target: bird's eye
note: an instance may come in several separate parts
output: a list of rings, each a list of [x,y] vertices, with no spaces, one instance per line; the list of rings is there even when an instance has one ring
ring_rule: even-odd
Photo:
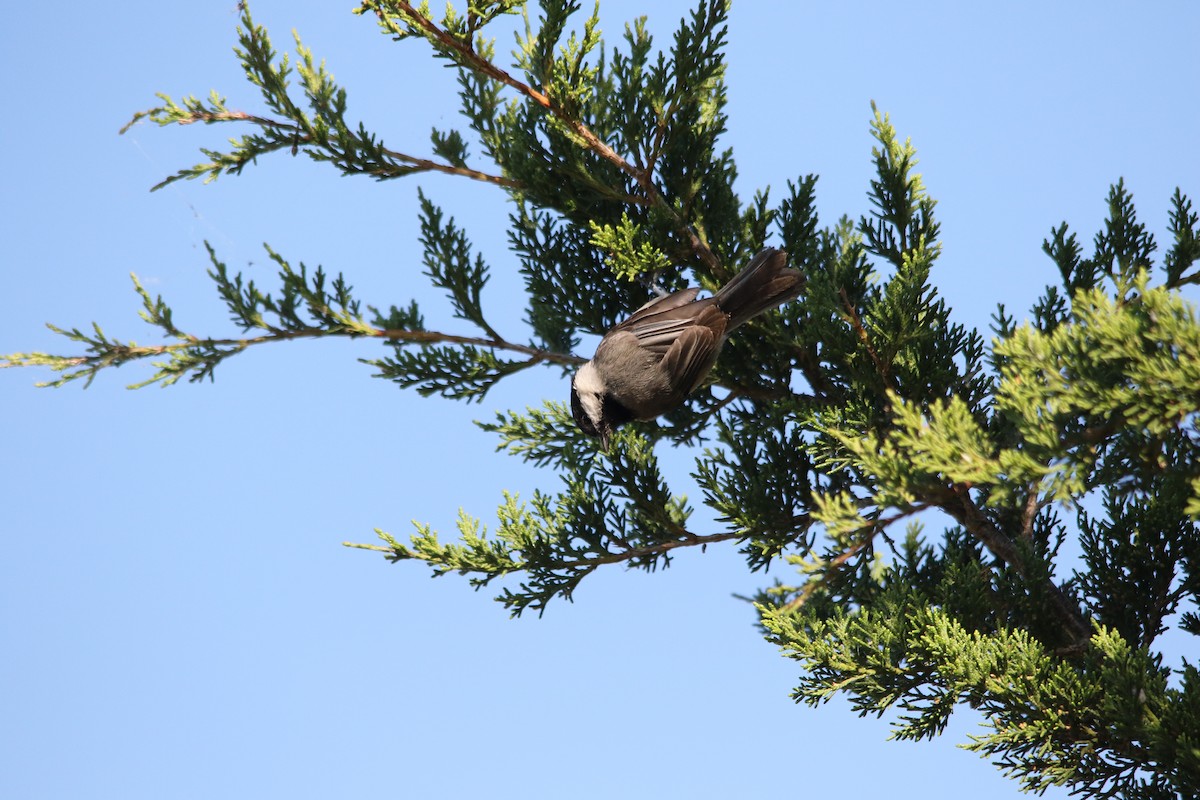
[[[585,414],[578,414],[573,416],[579,428],[587,435],[593,437],[599,436],[599,431],[593,423],[591,419]]]
[[[599,437],[599,432],[595,425],[584,410],[577,392],[573,390],[570,397],[572,415],[578,427],[587,435],[593,437]]]

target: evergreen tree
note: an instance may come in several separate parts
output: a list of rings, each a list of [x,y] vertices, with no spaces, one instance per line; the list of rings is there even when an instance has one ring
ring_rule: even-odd
[[[844,692],[862,714],[891,715],[898,739],[932,738],[961,703],[981,711],[990,731],[969,744],[1031,790],[1062,784],[1087,796],[1200,797],[1200,674],[1192,663],[1165,664],[1158,638],[1169,629],[1199,635],[1200,547],[1200,325],[1179,289],[1200,280],[1200,218],[1178,189],[1169,219],[1170,242],[1161,258],[1122,181],[1111,187],[1106,225],[1086,248],[1064,222],[1043,243],[1058,275],[1021,325],[1001,307],[988,334],[955,323],[930,280],[941,249],[934,203],[915,171],[915,150],[877,110],[870,214],[821,225],[815,210],[816,176],[790,180],[782,198],[736,196],[733,154],[724,147],[726,1],[703,0],[662,49],[638,20],[610,47],[573,0],[548,0],[526,27],[511,67],[501,65],[485,27],[524,6],[516,0],[474,0],[441,16],[401,0],[365,0],[358,9],[391,38],[416,40],[457,71],[464,129],[431,132],[432,159],[401,153],[346,117],[346,93],[298,38],[296,59],[281,56],[244,6],[237,55],[264,102],[260,114],[233,110],[222,97],[169,99],[130,122],[230,124],[249,131],[160,183],[233,174],[272,152],[303,153],[340,171],[387,179],[434,171],[493,184],[511,200],[509,243],[526,288],[528,333],[502,333],[490,323],[480,296],[491,267],[451,216],[421,195],[424,275],[447,295],[464,327],[454,332],[428,330],[417,305],[363,306],[346,280],[270,253],[279,283],[268,290],[230,270],[212,247],[210,275],[241,336],[217,338],[179,329],[166,302],[134,280],[146,321],[163,333],[161,345],[139,345],[110,338],[100,329],[56,329],[76,345],[74,354],[14,353],[3,364],[50,367],[56,387],[129,362],[152,361],[153,373],[135,386],[211,379],[219,363],[253,345],[298,338],[373,337],[386,351],[369,362],[380,376],[424,394],[478,402],[499,380],[538,365],[568,373],[581,363],[579,333],[601,333],[646,301],[654,288],[718,287],[771,238],[809,279],[803,298],[754,321],[729,342],[709,384],[663,420],[623,427],[607,455],[577,429],[561,399],[483,423],[510,454],[545,468],[555,489],[522,500],[506,493],[493,529],[464,514],[452,543],[425,525],[406,541],[380,531],[381,544],[352,545],[462,575],[476,588],[503,578],[498,599],[514,614],[543,611],[600,566],[666,567],[675,549],[728,542],[758,571],[781,559],[797,568],[798,580],[765,588],[755,600],[764,634],[804,667],[795,698],[813,705]],[[690,447],[705,503],[724,528],[704,535],[689,527],[692,508],[658,464],[656,447]],[[925,511],[940,511],[951,524],[935,535],[920,524]]]

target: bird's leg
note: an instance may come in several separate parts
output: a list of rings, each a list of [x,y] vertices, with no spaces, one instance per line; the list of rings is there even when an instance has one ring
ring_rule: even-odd
[[[671,293],[661,285],[660,280],[662,269],[642,274],[639,278],[639,282],[643,283],[658,299]]]

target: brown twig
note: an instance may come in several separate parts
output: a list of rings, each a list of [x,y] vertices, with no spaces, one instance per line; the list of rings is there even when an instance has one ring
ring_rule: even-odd
[[[531,356],[537,360],[567,366],[579,366],[587,360],[581,357],[514,343],[498,337],[494,338],[469,337],[430,331],[413,331],[398,329],[375,329],[371,336],[422,344],[427,343],[433,344],[442,343],[472,345],[516,352]]]
[[[748,395],[739,388],[735,388],[730,390],[727,396],[718,401],[714,406],[706,410],[706,417],[712,416],[718,413],[731,403],[740,398]]]
[[[660,555],[681,547],[699,546],[740,538],[745,538],[747,534],[743,531],[703,535],[697,535],[684,531],[685,538],[641,547],[616,553],[582,559],[572,562],[560,562],[548,565],[548,569],[573,568],[592,568],[605,564],[620,563],[648,556]]]
[[[1033,526],[1037,516],[1043,506],[1040,500],[1036,483],[1032,483],[1028,489],[1029,493],[1022,513],[1021,528],[1021,536],[1026,541],[1032,541],[1033,533]]]
[[[467,167],[461,167],[412,156],[381,147],[381,151],[391,157],[408,164],[420,171],[428,171],[459,176],[512,189],[520,189],[523,184],[512,179],[487,173]]]

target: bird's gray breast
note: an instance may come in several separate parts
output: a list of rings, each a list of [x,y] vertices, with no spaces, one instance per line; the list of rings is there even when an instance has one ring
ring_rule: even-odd
[[[669,376],[663,368],[661,354],[641,346],[637,336],[627,331],[619,331],[606,336],[598,347],[593,359],[597,368],[605,377],[605,389],[615,400],[625,406],[636,419],[652,419],[682,401],[683,392],[671,384]]]

